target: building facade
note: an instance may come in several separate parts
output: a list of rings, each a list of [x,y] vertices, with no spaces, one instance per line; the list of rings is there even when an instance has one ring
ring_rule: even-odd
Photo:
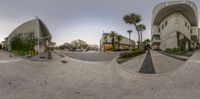
[[[191,1],[168,1],[170,2],[165,2],[160,4],[155,7],[153,11],[152,22],[152,28],[151,32],[152,38],[151,37],[152,43],[152,48],[154,49],[158,49],[165,50],[168,48],[178,48],[186,50],[193,49],[197,48],[199,43],[199,36],[198,19],[197,6]]]
[[[71,43],[72,47],[74,47],[76,49],[85,49],[89,46],[88,45],[85,41],[78,39],[77,40],[73,40]]]
[[[113,50],[112,42],[112,38],[110,33],[103,33],[103,35],[100,41],[100,51],[106,51]],[[135,45],[135,41],[131,40],[129,40],[129,38],[122,36],[121,35],[122,38],[119,45],[119,49],[123,50],[127,50],[131,48],[134,48],[136,44]],[[115,41],[117,41],[117,37],[116,39],[117,35],[115,38]],[[115,44],[115,45],[117,49],[117,44]]]
[[[12,50],[11,47],[11,41],[12,41],[14,37],[19,36],[21,37],[19,38],[26,38],[28,36],[32,38],[33,38],[37,39],[37,43],[34,47],[34,50],[38,52],[38,53],[42,53],[46,51],[48,46],[48,43],[52,42],[51,41],[52,36],[51,35],[48,29],[44,23],[38,18],[31,20],[22,24],[15,29],[9,36],[5,38],[5,43],[4,45],[6,50],[10,51]]]

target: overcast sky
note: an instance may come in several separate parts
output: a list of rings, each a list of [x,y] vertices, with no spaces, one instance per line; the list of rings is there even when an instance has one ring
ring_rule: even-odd
[[[38,16],[47,26],[51,33],[53,37],[53,41],[57,43],[57,45],[61,45],[65,42],[70,42],[75,39],[81,39],[85,41],[90,44],[99,44],[99,41],[102,35],[103,31],[108,32],[112,31],[112,30],[116,31],[120,34],[128,37],[127,30],[132,29],[134,30],[132,37],[136,42],[137,38],[137,34],[133,27],[124,23],[122,18],[125,14],[134,13],[138,14],[142,16],[142,21],[141,23],[146,25],[147,29],[143,34],[145,36],[142,38],[150,38],[152,12],[155,6],[160,3],[166,1],[170,0],[0,0],[0,41],[4,40],[4,38],[8,36],[15,28],[25,22],[35,18],[34,16]],[[198,9],[200,4],[200,0],[192,0],[197,3]]]

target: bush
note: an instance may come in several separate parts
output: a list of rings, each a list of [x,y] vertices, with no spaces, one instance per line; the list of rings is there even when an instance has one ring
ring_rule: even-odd
[[[183,55],[183,54],[187,52],[185,51],[183,51],[178,48],[176,48],[170,49],[172,48],[167,48],[164,52],[175,55]]]
[[[146,51],[142,50],[137,49],[139,50],[125,52],[120,53],[120,57],[118,58],[125,58],[123,59],[128,58],[135,57],[145,53],[145,52]]]

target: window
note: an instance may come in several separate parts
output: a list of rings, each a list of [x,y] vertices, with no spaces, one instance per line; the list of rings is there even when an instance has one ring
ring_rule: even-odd
[[[158,30],[159,34],[160,32],[160,27]]]
[[[187,27],[187,22],[185,22],[185,27]]]
[[[168,23],[166,20],[165,24],[165,28],[168,24]]]
[[[190,32],[192,33],[193,32],[191,28]]]
[[[162,26],[162,29],[164,29],[164,23]]]

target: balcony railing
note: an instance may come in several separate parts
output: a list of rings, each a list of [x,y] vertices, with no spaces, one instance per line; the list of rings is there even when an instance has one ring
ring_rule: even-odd
[[[156,32],[155,32],[151,35],[155,36],[153,35],[160,35],[160,33]]]
[[[160,43],[161,42],[160,39],[155,39],[155,37],[152,41],[154,44],[155,42]]]

